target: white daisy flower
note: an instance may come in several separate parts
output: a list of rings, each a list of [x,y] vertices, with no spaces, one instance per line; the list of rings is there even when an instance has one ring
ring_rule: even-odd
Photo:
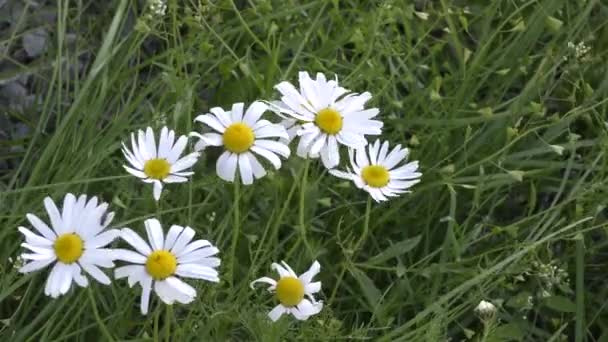
[[[263,277],[254,281],[249,285],[253,288],[256,283],[262,282],[270,285],[268,289],[270,293],[275,293],[277,298],[280,303],[274,309],[270,311],[268,315],[272,321],[276,321],[284,314],[292,314],[297,320],[306,320],[311,316],[320,312],[323,306],[323,302],[314,300],[313,294],[319,292],[321,288],[321,282],[312,282],[312,278],[320,272],[320,264],[315,260],[309,270],[298,277],[291,267],[283,261],[281,265],[274,263],[270,267],[278,272],[280,278],[278,281],[269,277]]]
[[[496,306],[490,302],[489,301],[481,300],[477,307],[476,307],[474,311],[478,313],[481,316],[485,317],[489,317],[494,315],[496,311]]]
[[[118,279],[127,277],[129,286],[140,283],[142,290],[140,309],[143,315],[148,312],[150,295],[152,288],[164,303],[169,304],[176,302],[184,304],[192,302],[196,296],[196,290],[178,277],[201,279],[213,282],[219,282],[218,272],[214,269],[220,265],[220,259],[214,256],[220,251],[207,240],[192,240],[196,232],[192,228],[172,225],[165,238],[160,222],[156,219],[146,219],[145,225],[149,243],[145,241],[135,232],[128,228],[121,229],[121,237],[136,250],[115,249],[116,258],[133,263],[134,265],[119,267],[115,269],[115,278]]]
[[[82,195],[77,198],[70,192],[65,196],[61,213],[50,197],[44,198],[44,204],[51,223],[51,228],[34,214],[28,213],[26,217],[39,235],[24,227],[17,228],[25,237],[26,242],[21,245],[30,251],[20,256],[28,262],[18,270],[22,273],[27,273],[41,269],[54,263],[45,285],[44,294],[55,298],[68,292],[73,281],[80,286],[85,288],[88,284],[88,279],[81,273],[82,269],[93,278],[102,284],[109,285],[111,280],[99,267],[109,268],[114,266],[114,259],[113,250],[104,248],[120,235],[120,231],[116,229],[109,229],[104,231],[110,224],[114,216],[114,212],[107,212],[108,204],[104,203],[99,204],[96,196],[87,200],[87,195]]]
[[[157,146],[152,128],[148,127],[146,131],[138,130],[136,139],[135,133],[131,133],[131,150],[123,143],[123,154],[128,161],[131,167],[123,165],[126,171],[148,183],[153,183],[153,195],[155,200],[159,201],[164,183],[179,183],[188,181],[186,177],[192,175],[194,172],[186,170],[195,164],[201,154],[197,152],[191,153],[182,158],[180,158],[187,144],[187,136],[180,136],[175,142],[175,132],[165,127],[161,129],[159,141]]]
[[[218,159],[216,166],[216,170],[219,177],[230,182],[234,182],[237,166],[238,166],[242,183],[247,185],[252,184],[254,179],[258,179],[266,176],[266,171],[255,155],[256,154],[265,158],[278,170],[281,166],[281,161],[277,154],[287,159],[291,153],[285,142],[278,141],[268,138],[288,138],[285,128],[278,124],[274,124],[266,120],[260,120],[263,113],[269,109],[267,104],[257,101],[252,103],[243,115],[244,103],[237,103],[233,105],[231,111],[225,111],[221,108],[217,107],[210,109],[211,113],[198,116],[194,119],[210,127],[219,133],[211,133],[201,134],[194,132],[190,134],[197,137],[201,140],[196,144],[195,149],[200,150],[209,146],[223,146],[225,150]]]
[[[284,81],[274,87],[282,94],[281,101],[272,103],[273,110],[286,114],[299,122],[290,122],[290,124],[300,125],[297,134],[300,138],[297,149],[297,154],[302,157],[317,158],[320,154],[323,164],[328,168],[332,168],[338,165],[340,160],[338,145],[341,144],[353,148],[359,148],[368,144],[365,135],[380,135],[383,122],[376,120],[371,120],[379,114],[378,108],[364,109],[365,103],[372,97],[370,93],[357,94],[339,86],[336,79],[327,81],[323,73],[318,73],[316,80],[311,79],[307,72],[299,72],[299,91],[291,83]]]
[[[386,140],[381,146],[379,140],[376,140],[374,144],[370,144],[367,148],[362,148],[355,150],[349,148],[349,156],[352,169],[347,168],[348,173],[334,169],[328,171],[333,175],[345,179],[352,180],[358,188],[362,188],[370,194],[374,200],[378,202],[388,200],[388,197],[396,197],[403,193],[409,193],[408,189],[420,181],[421,173],[417,172],[419,164],[417,160],[398,167],[396,166],[403,161],[406,161],[409,154],[409,150],[398,145],[389,153],[389,144]]]

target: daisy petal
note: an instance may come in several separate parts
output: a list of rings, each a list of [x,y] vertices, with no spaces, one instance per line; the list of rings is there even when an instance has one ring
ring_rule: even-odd
[[[185,227],[184,229],[177,239],[174,245],[171,249],[171,252],[175,255],[180,255],[180,254],[195,235],[195,231],[191,228],[189,227]]]
[[[150,298],[150,294],[152,289],[152,278],[150,277],[146,277],[141,281],[142,293],[141,299],[140,306],[141,313],[145,315],[148,311]]]
[[[71,266],[72,273],[72,277],[77,284],[81,287],[87,287],[89,282],[88,281],[88,280],[82,273],[81,267],[76,263],[72,263]]]
[[[136,177],[141,178],[147,178],[147,175],[143,172],[129,167],[125,165],[123,165],[123,167],[127,172]]]
[[[170,287],[174,289],[175,292],[179,293],[179,295],[175,296],[177,301],[183,304],[187,304],[191,302],[195,299],[196,295],[196,291],[193,287],[182,281],[176,277],[168,277],[165,281]]]
[[[190,243],[177,254],[176,255],[178,258],[184,256],[188,255],[187,254],[204,247],[211,247],[212,245],[209,241],[205,240],[197,240]],[[169,249],[169,247],[165,246],[165,249]]]
[[[148,219],[143,222],[145,226],[147,234],[152,250],[162,250],[164,243],[164,235],[161,224],[157,219],[151,218],[153,219]]]
[[[155,138],[153,131],[151,127],[147,127],[145,135],[146,141],[146,148],[151,155],[150,154],[151,159],[157,158],[158,154],[157,154]]]
[[[36,260],[28,263],[21,267],[19,270],[20,273],[29,273],[44,268],[56,260],[56,258],[54,255],[52,256],[42,260]]]
[[[171,149],[172,145],[173,145],[174,133],[173,131],[169,132],[168,128],[165,126],[161,129],[158,148],[158,158],[167,158]],[[172,133],[173,135],[170,134]]]
[[[175,162],[171,167],[171,173],[178,172],[191,167],[191,166],[195,164],[198,159],[200,155],[200,153],[196,152],[192,152],[194,153],[189,154]]]
[[[276,287],[277,283],[277,281],[276,280],[269,277],[262,277],[255,280],[250,283],[250,288],[254,289],[254,285],[257,283],[265,283],[271,286],[269,287],[272,288]]]
[[[187,140],[188,140],[186,136],[180,136],[177,141],[173,146],[168,155],[165,159],[171,164],[175,163],[179,158],[183,152],[187,144]]]
[[[219,282],[218,272],[214,269],[210,267],[193,264],[179,264],[176,270],[176,275],[189,278],[201,279],[213,282]]]
[[[58,209],[55,204],[49,196],[44,199],[44,204],[48,214],[51,221],[51,225],[54,230],[58,234],[62,231],[64,226],[63,219]]]
[[[137,250],[140,254],[144,255],[148,255],[153,252],[150,247],[139,235],[129,228],[125,228],[121,229],[121,238],[126,241],[130,245]]]
[[[153,185],[153,199],[154,197],[155,201],[159,201],[161,194],[163,186],[161,182],[157,180],[154,180]]]
[[[255,155],[249,152],[245,152],[244,155],[249,159],[254,177],[257,179],[259,179],[265,176],[266,175],[266,171],[265,170],[261,164],[255,156]]]
[[[244,154],[239,154],[238,157],[238,163],[240,174],[241,180],[244,185],[249,185],[253,183],[253,176],[252,167],[250,161],[250,159]]]
[[[309,153],[309,156],[315,156],[319,155],[320,152],[323,147],[326,143],[327,139],[327,135],[325,134],[321,134],[317,139],[316,141],[312,143]]]
[[[268,313],[268,317],[274,322],[276,322],[286,311],[285,307],[280,304]]]
[[[143,264],[146,262],[147,258],[144,256],[138,253],[129,250],[123,249],[114,249],[112,253],[115,259],[120,260],[126,261],[139,264]]]
[[[329,173],[339,178],[345,179],[347,180],[351,180],[353,179],[353,175],[349,173],[337,170],[338,169],[331,169],[330,168]]]
[[[66,265],[61,263],[58,263],[59,270],[58,271],[59,284],[58,285],[58,294],[62,295],[66,294],[69,290],[71,286],[73,278],[73,273],[70,265]]]
[[[320,266],[319,262],[315,260],[309,269],[298,278],[305,284],[307,284],[311,282],[312,278],[320,272]]]
[[[277,263],[272,263],[271,266],[271,268],[277,272],[281,278],[285,277],[289,277],[293,275],[285,268],[279,264]]]
[[[33,227],[47,239],[51,241],[55,240],[57,236],[55,232],[50,229],[45,223],[36,216],[32,214],[26,214],[26,217]]]
[[[188,178],[179,176],[171,175],[170,175],[163,179],[163,182],[168,183],[180,183],[187,182],[188,180]]]
[[[260,147],[256,146],[252,146],[250,150],[270,161],[276,170],[280,169],[281,165],[281,161],[279,157],[277,156],[272,152]]]
[[[313,283],[308,283],[305,287],[305,292],[311,294],[313,294],[319,292],[321,289],[321,282],[311,282]]]
[[[243,120],[243,113],[244,103],[235,103],[232,105],[231,114],[232,121],[233,123],[242,122]]]
[[[114,229],[110,229],[92,238],[85,241],[85,248],[98,248],[103,247],[109,244],[121,235],[120,230]]]
[[[53,241],[38,235],[34,233],[28,229],[24,227],[18,227],[19,232],[21,232],[25,237],[27,242],[38,246],[51,246],[53,243]],[[50,227],[49,230],[50,232]]]
[[[286,158],[290,157],[290,149],[284,144],[276,141],[268,140],[256,140],[254,144],[254,145],[265,149],[280,155]]]
[[[225,151],[218,159],[216,166],[216,171],[219,177],[224,180],[230,182],[234,181],[237,164],[238,158],[237,154],[232,153],[227,151]]]
[[[165,250],[169,250],[174,246],[175,242],[183,230],[184,228],[181,226],[176,225],[172,225],[170,228],[165,240],[164,244],[164,248]]]
[[[84,270],[87,273],[97,280],[98,282],[102,284],[109,285],[111,282],[110,278],[96,266],[92,264],[84,263],[82,263],[81,266]]]
[[[260,118],[263,114],[264,112],[268,110],[268,105],[260,101],[254,101],[248,108],[243,118],[243,121],[250,126],[253,126]]]
[[[226,127],[230,126],[233,123],[231,118],[229,114],[225,112],[222,108],[218,107],[210,108],[210,112],[214,114],[222,125]]]

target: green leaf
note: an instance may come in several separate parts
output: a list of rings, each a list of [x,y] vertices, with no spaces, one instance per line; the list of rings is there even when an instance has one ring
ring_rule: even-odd
[[[530,292],[526,291],[522,291],[509,299],[506,304],[509,307],[519,310],[523,310],[531,307],[532,303],[531,304],[530,300],[532,297]]]
[[[509,176],[510,175],[516,180],[520,182],[522,182],[524,177],[525,173],[524,171],[516,170],[510,170],[512,171],[508,171]]]
[[[524,334],[521,328],[518,324],[514,323],[509,323],[496,328],[492,335],[492,341],[495,337],[497,341],[520,341],[524,338]]]
[[[482,114],[483,117],[489,118],[493,116],[494,114],[494,113],[491,107],[484,107],[480,109],[479,108],[478,113]]]
[[[563,25],[563,21],[551,16],[549,16],[545,18],[545,23],[549,29],[553,32],[558,32],[561,28]]]
[[[369,304],[373,312],[375,308],[379,303],[382,295],[380,290],[377,288],[373,282],[365,273],[358,269],[354,268],[348,268],[353,277],[357,280],[365,298]]]
[[[416,237],[404,240],[394,244],[375,256],[369,259],[367,263],[370,264],[379,264],[384,262],[390,259],[401,255],[406,253],[410,251],[417,246],[421,239],[420,235],[416,236]]]
[[[548,307],[556,311],[561,312],[576,312],[576,307],[575,303],[568,298],[563,296],[552,296],[544,299],[544,304]]]

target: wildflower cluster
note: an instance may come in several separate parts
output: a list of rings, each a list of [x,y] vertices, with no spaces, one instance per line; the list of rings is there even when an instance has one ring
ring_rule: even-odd
[[[165,0],[149,0],[148,3],[148,8],[149,14],[148,12],[149,19],[160,18],[161,18],[165,15],[167,7],[166,2]]]
[[[575,61],[582,62],[586,62],[590,59],[589,54],[591,50],[591,47],[587,46],[584,41],[582,41],[576,44],[572,42],[568,42],[567,45],[568,49],[573,53]],[[566,61],[569,58],[566,56],[563,57]]]
[[[369,92],[356,93],[340,86],[337,79],[329,80],[320,72],[313,80],[307,72],[299,72],[299,88],[286,81],[275,86],[281,96],[279,101],[255,101],[246,107],[244,103],[235,103],[228,110],[216,106],[193,120],[203,125],[203,131],[180,135],[167,127],[162,127],[158,136],[151,127],[131,133],[129,139],[122,144],[126,172],[151,185],[153,199],[159,202],[164,187],[173,183],[187,182],[194,174],[191,168],[196,164],[202,152],[210,147],[223,150],[216,162],[216,173],[222,180],[250,185],[265,176],[268,164],[277,170],[281,168],[283,161],[291,156],[290,142],[297,140],[296,155],[308,159],[320,159],[331,175],[351,181],[378,202],[407,193],[412,186],[421,180],[417,161],[407,162],[410,151],[399,144],[391,148],[389,142],[376,139],[372,144],[366,139],[382,134],[383,122],[377,119],[380,109],[365,107],[372,96]],[[48,196],[44,201],[50,225],[32,213],[25,216],[36,232],[24,227],[18,227],[26,239],[22,246],[29,251],[20,256],[28,262],[19,269],[23,274],[52,266],[43,292],[54,298],[67,293],[73,282],[85,288],[91,279],[108,286],[112,281],[104,269],[115,268],[115,261],[123,264],[113,270],[115,279],[126,278],[130,288],[137,284],[142,288],[140,306],[142,314],[148,313],[152,291],[166,304],[194,302],[197,290],[182,279],[187,278],[219,283],[220,250],[208,240],[195,239],[195,229],[174,224],[166,231],[157,217],[143,221],[147,240],[130,228],[110,228],[115,213],[108,211],[108,204],[87,195],[77,196],[67,193],[60,208]],[[287,263],[273,263],[270,267],[280,275],[278,279],[263,276],[250,284],[265,283],[280,303],[267,314],[275,322],[282,314],[290,314],[302,321],[322,311],[323,302],[314,298],[321,290],[321,282],[312,280],[320,271],[321,265],[315,260],[309,270],[298,276]],[[346,148],[349,164],[340,170],[341,148]],[[277,124],[262,117],[268,112],[273,112],[282,119]],[[121,239],[128,248],[107,248],[116,239]],[[196,138],[195,151],[186,152],[189,137]],[[212,213],[208,221],[213,222],[216,213]]]

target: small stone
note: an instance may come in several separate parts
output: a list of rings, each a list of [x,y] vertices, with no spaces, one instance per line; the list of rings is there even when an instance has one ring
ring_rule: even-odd
[[[43,53],[46,49],[48,34],[46,30],[39,28],[24,34],[22,41],[23,46],[28,56],[33,58],[37,57]]]

